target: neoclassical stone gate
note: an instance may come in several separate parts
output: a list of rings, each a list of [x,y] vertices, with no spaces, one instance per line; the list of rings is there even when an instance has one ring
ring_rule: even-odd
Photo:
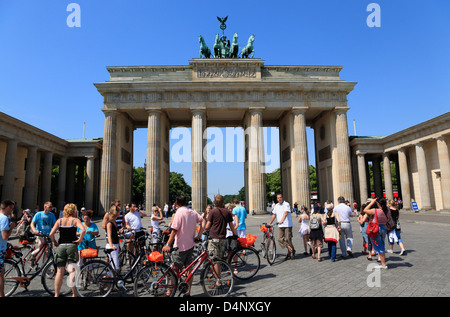
[[[138,128],[148,128],[147,150],[146,207],[148,211],[154,203],[160,205],[169,200],[168,184],[170,167],[169,128],[183,126],[192,128],[192,201],[194,210],[204,211],[207,200],[206,161],[202,153],[207,141],[202,137],[206,127],[243,127],[246,132],[244,172],[247,210],[259,213],[265,212],[264,144],[262,128],[268,126],[278,127],[280,131],[280,159],[284,197],[292,204],[309,205],[310,199],[308,154],[306,131],[308,126],[314,129],[316,164],[319,182],[319,198],[335,200],[341,195],[352,202],[353,193],[347,119],[347,96],[357,83],[341,80],[339,76],[342,66],[266,66],[262,59],[192,59],[187,66],[152,66],[106,67],[111,76],[108,82],[94,84],[104,99],[104,109],[105,119],[101,176],[100,200],[102,211],[109,209],[110,202],[115,199],[129,201],[131,197],[131,179],[133,155],[133,131]]]

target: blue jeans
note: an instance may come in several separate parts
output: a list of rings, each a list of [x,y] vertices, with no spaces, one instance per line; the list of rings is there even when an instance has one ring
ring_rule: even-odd
[[[336,242],[332,241],[328,241],[327,244],[328,242],[328,247],[330,255],[332,261],[334,262],[336,258]]]

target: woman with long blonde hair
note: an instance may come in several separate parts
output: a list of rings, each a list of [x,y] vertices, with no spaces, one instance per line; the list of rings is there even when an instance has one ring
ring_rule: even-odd
[[[65,271],[66,264],[68,264],[68,268],[70,281],[73,286],[75,278],[76,267],[78,259],[78,245],[83,239],[85,233],[85,229],[81,222],[77,217],[77,208],[75,204],[69,203],[64,206],[63,217],[58,220],[53,227],[49,235],[50,238],[56,248],[55,253],[55,263],[57,267],[57,272],[55,278],[55,297],[59,297]],[[55,233],[59,231],[59,238],[58,243],[55,239]],[[77,296],[73,287],[72,286],[73,296]],[[79,230],[79,236],[77,236],[77,227]]]

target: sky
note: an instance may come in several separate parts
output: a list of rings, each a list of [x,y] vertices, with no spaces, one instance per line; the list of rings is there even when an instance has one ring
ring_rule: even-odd
[[[217,16],[228,16],[226,34],[230,38],[235,31],[239,34],[239,45],[243,46],[250,35],[255,34],[255,58],[263,59],[266,65],[342,65],[341,79],[358,83],[348,97],[348,121],[349,135],[369,136],[386,136],[448,112],[450,108],[450,29],[448,19],[450,0],[372,0],[368,0],[224,1],[193,1],[181,0],[153,1],[123,0],[25,1],[0,0],[0,111],[64,139],[82,138],[85,123],[85,138],[103,138],[104,116],[102,112],[103,99],[93,84],[109,80],[106,66],[188,65],[188,61],[199,56],[198,36],[202,35],[211,47],[216,33],[221,33]],[[236,194],[244,183],[243,162],[208,163],[208,194]],[[266,129],[266,154],[272,159],[270,172],[279,166],[278,128]],[[146,129],[137,129],[134,135],[134,166],[143,166],[146,154]],[[171,171],[182,173],[187,182],[191,183],[191,163],[178,163],[171,161]],[[312,128],[307,130],[310,164],[315,165]],[[381,22],[373,27],[369,27],[368,21]],[[176,143],[171,129],[171,147]],[[72,9],[71,3],[78,5],[79,11]],[[80,21],[80,25],[72,26],[71,21]],[[371,3],[377,4],[377,10],[372,9]],[[77,19],[70,15],[78,12]]]

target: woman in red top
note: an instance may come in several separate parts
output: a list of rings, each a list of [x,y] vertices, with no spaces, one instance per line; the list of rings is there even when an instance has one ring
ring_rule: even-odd
[[[386,225],[387,221],[390,216],[390,212],[387,206],[386,201],[384,198],[379,199],[375,198],[368,204],[364,210],[365,213],[369,215],[374,216],[374,221],[377,221],[379,226],[379,231],[376,237],[371,238],[372,246],[375,252],[379,254],[381,265],[379,268],[386,269],[388,268],[386,264],[385,253],[385,244],[384,242],[386,237],[387,229]],[[372,208],[376,203],[376,208]]]

